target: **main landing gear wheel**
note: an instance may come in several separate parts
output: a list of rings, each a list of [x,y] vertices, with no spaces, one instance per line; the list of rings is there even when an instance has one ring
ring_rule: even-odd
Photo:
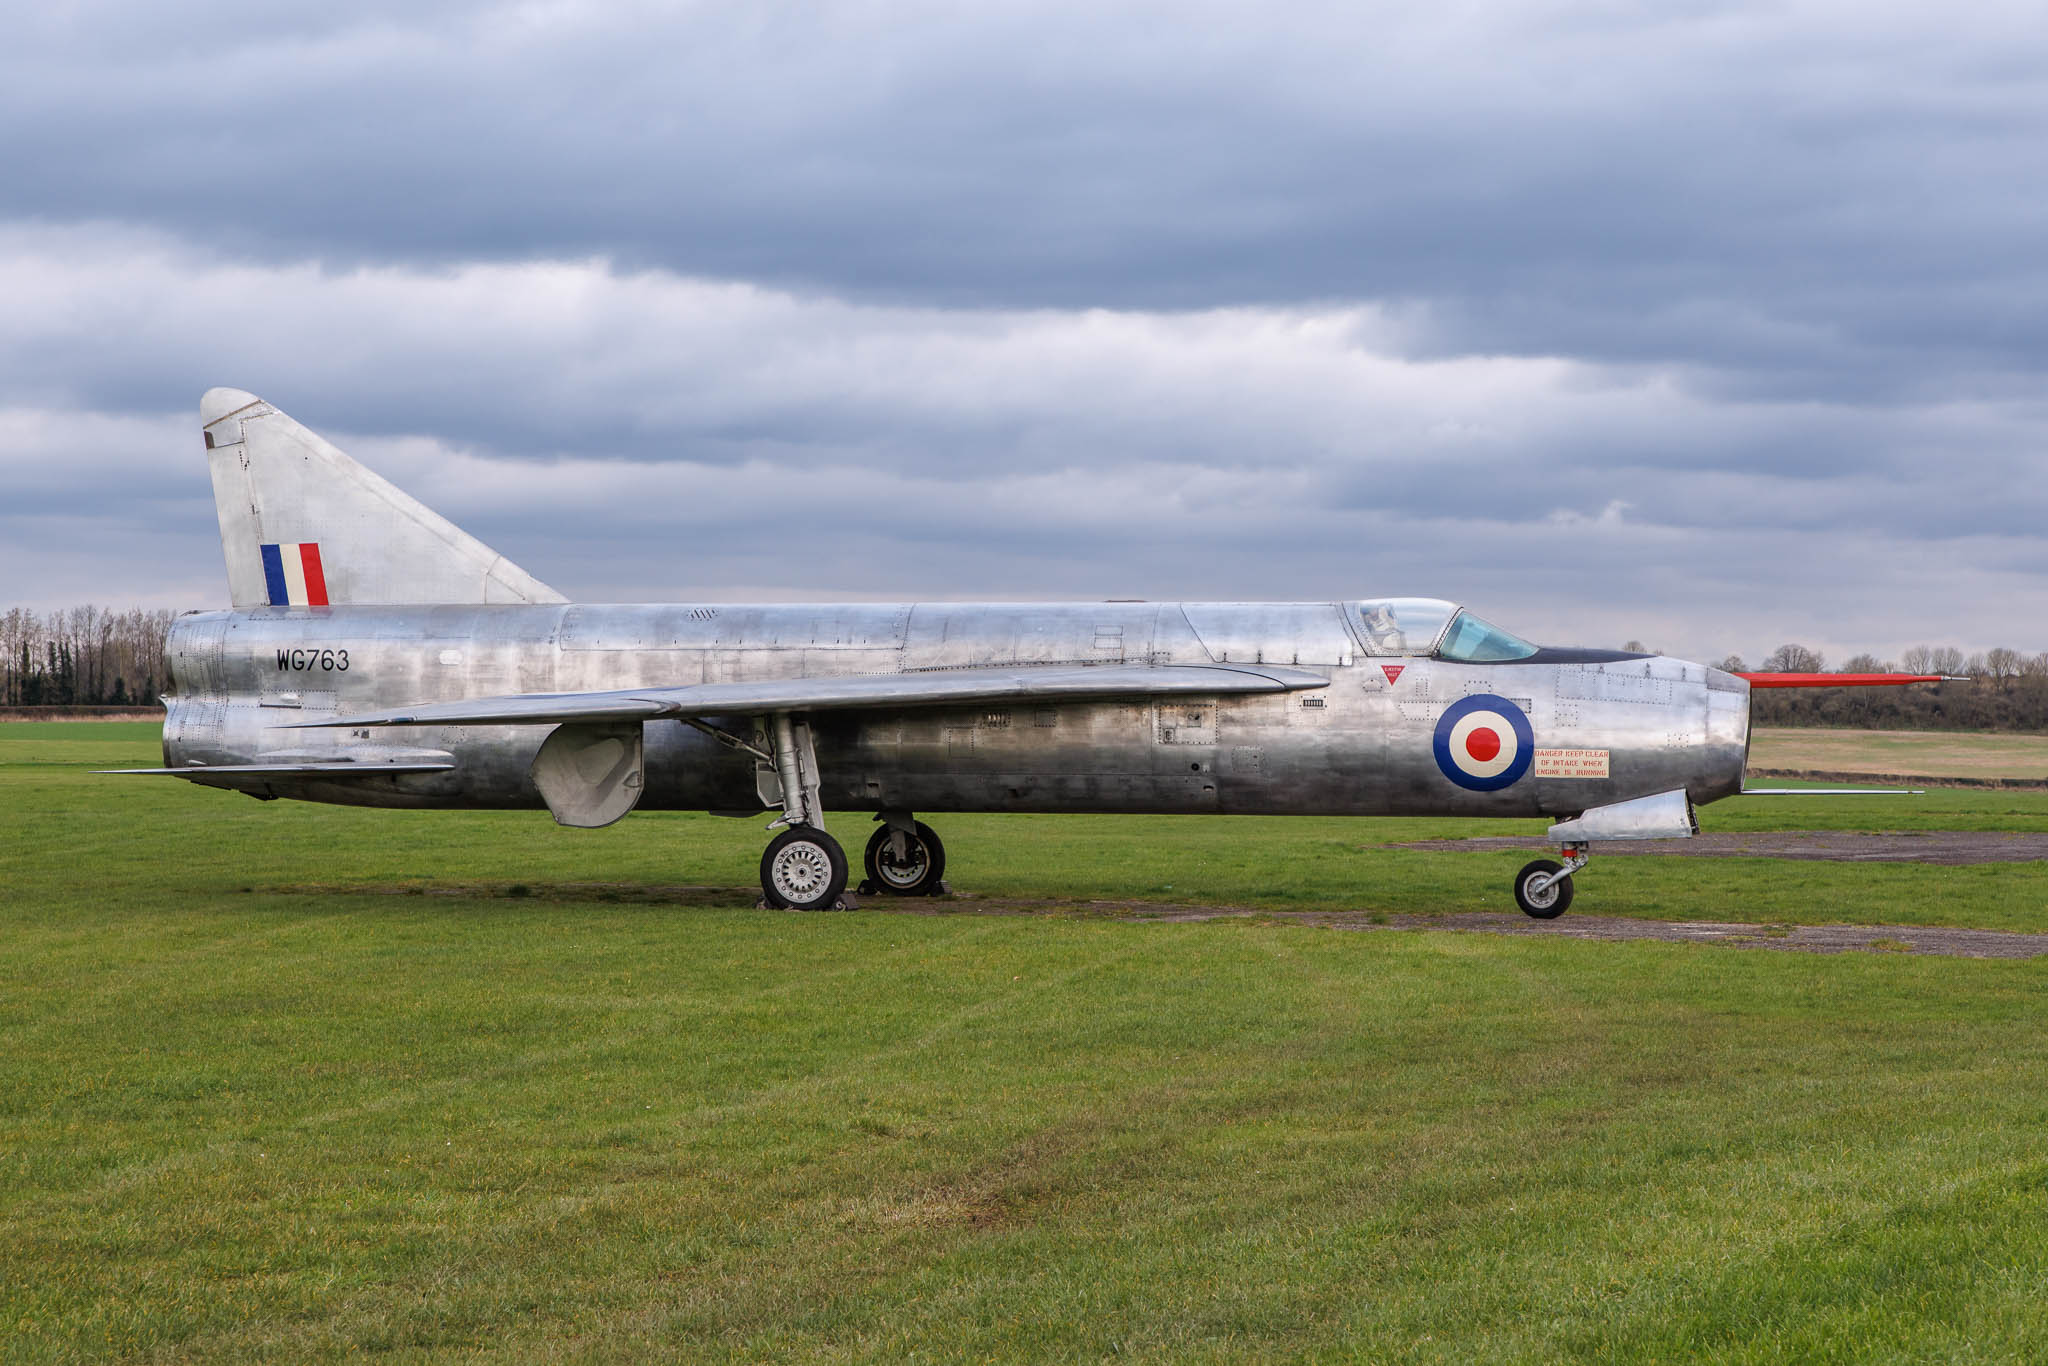
[[[1533,861],[1522,868],[1514,880],[1514,896],[1521,909],[1531,917],[1545,920],[1557,918],[1570,906],[1573,896],[1574,887],[1572,878],[1555,876],[1565,871],[1563,865],[1555,861],[1543,859]]]
[[[876,892],[904,896],[934,895],[939,892],[945,868],[945,850],[937,834],[923,822],[913,822],[913,830],[900,832],[887,826],[877,829],[866,846],[864,868],[868,882]],[[894,851],[892,836],[901,833],[905,850],[900,858]]]
[[[761,861],[760,874],[764,896],[769,906],[797,910],[822,910],[831,908],[841,897],[848,879],[848,863],[840,844],[823,830],[799,824],[786,829],[768,844]]]

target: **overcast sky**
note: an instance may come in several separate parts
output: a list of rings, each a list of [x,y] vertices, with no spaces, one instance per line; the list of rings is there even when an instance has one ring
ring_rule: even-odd
[[[1650,645],[1708,660],[1801,640],[1830,655],[1931,643],[2048,651],[2048,30],[2038,5],[1610,3],[1244,4],[562,4],[302,7],[125,1],[40,7],[11,17],[0,57],[0,603],[219,606],[226,595],[195,404],[216,383],[257,391],[576,599],[1446,597],[1548,642]]]

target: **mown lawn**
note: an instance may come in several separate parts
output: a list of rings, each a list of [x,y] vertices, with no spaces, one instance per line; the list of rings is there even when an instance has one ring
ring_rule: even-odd
[[[88,778],[82,766],[153,762],[149,728],[111,738],[0,734],[0,1359],[288,1360],[384,1351],[395,1359],[992,1360],[2033,1360],[2048,1351],[2048,1048],[2041,964],[1324,930],[1254,920],[1170,925],[1085,917],[765,913],[751,909],[760,823],[650,814],[600,833],[557,831],[543,816],[380,813],[261,803],[159,780]],[[1375,850],[1388,840],[1523,829],[1514,824],[948,818],[959,884],[996,894],[1164,896],[1288,907],[1500,909],[1515,857]],[[1751,896],[1907,910],[1933,868],[1611,858],[1579,904],[1649,915],[1658,897],[1735,911]],[[1887,806],[1881,827],[2037,828],[2048,802],[1945,792]],[[1943,923],[2017,924],[2024,864],[1949,885]],[[1812,826],[1865,809],[1807,799],[1748,803],[1736,819]]]

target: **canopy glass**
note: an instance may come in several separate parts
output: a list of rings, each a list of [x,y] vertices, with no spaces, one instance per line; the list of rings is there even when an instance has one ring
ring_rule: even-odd
[[[1501,662],[1527,658],[1537,653],[1537,647],[1446,601],[1418,597],[1359,601],[1352,605],[1354,622],[1370,654],[1386,656],[1434,656],[1448,660],[1478,663]]]

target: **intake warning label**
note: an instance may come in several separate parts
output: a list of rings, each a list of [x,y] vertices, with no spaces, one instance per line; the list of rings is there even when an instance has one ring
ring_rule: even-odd
[[[1605,749],[1537,749],[1534,753],[1533,773],[1539,777],[1605,779],[1609,777],[1609,751]]]

